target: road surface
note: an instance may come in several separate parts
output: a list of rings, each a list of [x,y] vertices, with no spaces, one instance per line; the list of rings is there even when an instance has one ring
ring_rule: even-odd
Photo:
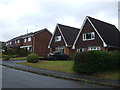
[[[105,87],[97,85],[91,84],[87,84],[80,82],[76,81],[66,80],[56,78],[44,76],[31,73],[18,70],[13,69],[6,67],[2,66],[2,73],[3,71],[2,78],[2,83],[3,81],[2,86],[4,88],[105,88]]]

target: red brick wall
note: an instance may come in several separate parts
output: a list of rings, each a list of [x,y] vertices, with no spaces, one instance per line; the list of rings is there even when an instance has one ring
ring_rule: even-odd
[[[28,40],[28,38],[25,39],[27,39],[25,43],[23,38],[23,42],[22,40],[23,43],[23,46],[32,45],[32,39],[29,43]]]
[[[48,49],[48,45],[52,35],[49,31],[45,30],[43,32],[41,32],[35,35],[34,38],[35,38],[35,44],[34,41],[33,41],[34,44],[33,44],[34,45],[33,48],[34,48],[34,53],[38,54],[39,56],[46,56],[49,53],[50,50]],[[34,39],[33,40],[34,40]]]
[[[70,47],[65,47],[64,49],[64,53],[68,55],[69,55],[69,57],[73,58],[73,57],[76,52],[76,50],[74,49],[68,48]]]
[[[60,46],[65,46],[64,40],[63,39],[57,27],[56,30],[56,31],[53,38],[52,43],[51,41],[51,46],[49,47],[54,48]],[[55,37],[57,36],[61,36],[61,41],[57,42],[55,42]]]

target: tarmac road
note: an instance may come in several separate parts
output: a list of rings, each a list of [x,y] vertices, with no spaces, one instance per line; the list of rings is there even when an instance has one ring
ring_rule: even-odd
[[[44,76],[31,73],[17,70],[2,66],[2,88],[105,88],[105,87],[97,85],[91,84],[87,84],[80,82],[68,80],[66,80],[50,77]]]

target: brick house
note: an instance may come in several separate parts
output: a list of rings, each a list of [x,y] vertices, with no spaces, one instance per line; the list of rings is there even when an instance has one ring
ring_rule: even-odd
[[[76,51],[72,49],[73,44],[77,36],[80,29],[68,26],[60,24],[57,24],[55,29],[54,34],[53,34],[49,44],[48,48],[50,48],[50,52],[55,51],[59,51],[63,52],[71,57],[75,52]]]
[[[77,49],[77,52],[81,52],[95,50],[104,50],[111,51],[120,49],[120,32],[114,25],[98,20],[91,17],[87,16],[85,19],[80,31],[79,32],[77,37],[75,41],[74,42],[72,49]]]
[[[6,42],[6,46],[10,48],[14,48],[16,46],[20,46],[20,48],[24,48],[25,49],[33,51],[31,52],[37,54],[40,56],[46,56],[46,55],[49,51],[48,46],[50,39],[52,35],[51,32],[49,32],[46,28],[44,29],[43,29],[33,33],[30,33],[23,35],[20,36],[12,39]]]

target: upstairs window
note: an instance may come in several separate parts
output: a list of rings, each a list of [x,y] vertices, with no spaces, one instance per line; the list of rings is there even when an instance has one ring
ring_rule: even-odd
[[[5,44],[8,45],[8,43]]]
[[[11,44],[12,44],[12,42],[8,43]]]
[[[27,39],[25,37],[24,42],[27,42]]]
[[[16,45],[16,40],[15,43]]]
[[[17,43],[20,43],[20,40],[18,40]]]
[[[28,40],[29,43],[31,41],[31,37],[29,37]]]
[[[61,36],[56,36],[55,38],[55,42],[57,42],[61,41]]]
[[[91,33],[84,33],[83,36],[83,41],[92,40],[96,39],[95,38],[95,33],[93,32],[89,32]]]

